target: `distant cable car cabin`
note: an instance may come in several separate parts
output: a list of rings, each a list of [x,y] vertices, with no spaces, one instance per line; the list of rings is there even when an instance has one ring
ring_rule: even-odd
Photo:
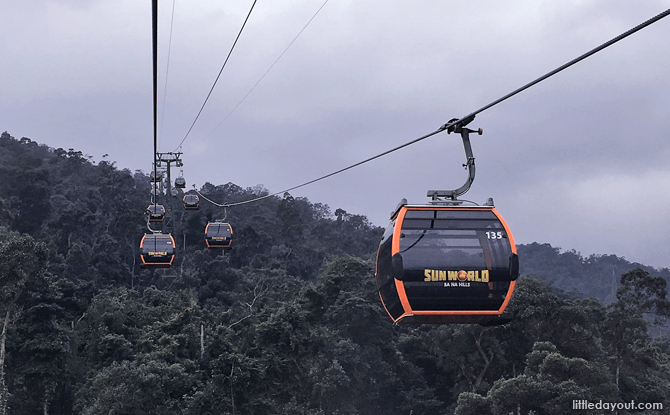
[[[162,171],[158,170],[156,173],[156,175],[154,175],[154,171],[152,169],[149,176],[150,182],[161,182],[163,179],[163,175]]]
[[[143,267],[154,268],[170,268],[175,258],[175,245],[173,237],[169,234],[158,234],[145,234],[140,243],[140,249],[142,264]]]
[[[163,221],[165,217],[166,211],[163,205],[152,204],[148,206],[147,210],[149,217],[149,221],[152,222],[161,222]]]
[[[197,195],[193,194],[186,194],[183,198],[183,202],[185,210],[198,210],[199,208],[199,198]]]
[[[174,186],[171,190],[171,194],[173,197],[177,197],[178,196],[178,192],[177,188],[174,188]]]
[[[376,278],[380,297],[387,312],[396,323],[436,323],[440,324],[475,323],[486,325],[502,324],[510,320],[502,316],[511,298],[518,275],[518,260],[516,247],[510,230],[502,217],[493,206],[473,206],[409,205],[401,203],[391,218],[391,222],[383,236],[377,255]]]
[[[233,233],[232,227],[229,223],[219,222],[209,222],[206,227],[205,231],[205,235],[207,248],[214,249],[221,248],[219,249],[230,250],[232,245]]]
[[[174,182],[174,186],[177,188],[178,188],[182,189],[186,187],[186,182],[184,178],[182,177],[177,177]]]

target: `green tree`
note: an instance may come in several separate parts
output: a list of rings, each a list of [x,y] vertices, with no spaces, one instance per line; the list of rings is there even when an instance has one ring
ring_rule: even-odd
[[[593,401],[600,399],[612,402],[617,400],[617,391],[607,367],[595,362],[589,362],[580,358],[568,358],[561,354],[551,342],[539,342],[534,345],[533,350],[527,357],[527,364],[523,374],[511,379],[501,379],[494,384],[485,397],[476,397],[471,394],[463,394],[459,399],[455,414],[469,414],[476,410],[482,410],[481,414],[504,415],[511,413],[531,413],[551,415],[564,414],[571,410],[573,400],[586,399]],[[584,413],[597,413],[592,410]]]
[[[651,342],[644,315],[649,315],[652,321],[667,318],[668,302],[666,298],[666,281],[659,277],[652,277],[644,270],[636,269],[621,275],[621,286],[617,291],[617,301],[610,305],[604,324],[606,328],[603,336],[605,343],[612,351],[612,365],[616,384],[624,400],[637,400],[643,402],[663,402],[667,404],[667,398],[670,394],[670,357],[658,346]]]
[[[28,235],[12,236],[8,241],[0,242],[0,311],[3,317],[2,335],[0,339],[0,414],[5,414],[8,406],[21,401],[21,386],[26,376],[37,375],[42,382],[33,401],[40,407],[48,407],[49,402],[53,399],[58,376],[51,360],[54,356],[67,351],[62,345],[67,342],[62,336],[50,337],[54,332],[59,330],[51,326],[50,307],[49,302],[53,299],[46,264],[48,253],[45,244],[36,242]],[[7,382],[5,375],[6,355],[9,349],[11,356],[7,372],[13,377]],[[34,358],[26,359],[26,355],[34,355]],[[15,327],[10,327],[11,322],[17,323]]]
[[[620,280],[621,284],[616,293],[617,301],[616,307],[620,307],[631,313],[642,315],[652,315],[656,324],[663,324],[670,316],[670,301],[667,300],[667,281],[660,276],[654,277],[647,272],[639,268],[637,268],[622,275]]]
[[[119,415],[160,415],[168,413],[182,413],[186,405],[185,398],[197,387],[197,383],[193,375],[188,373],[186,369],[178,363],[170,364],[164,362],[152,360],[145,362],[134,360],[130,361],[115,362],[98,372],[79,390],[77,397],[76,410],[83,415],[96,415],[100,414]]]
[[[60,414],[67,413],[71,396],[69,371],[67,365],[71,354],[70,343],[71,330],[64,322],[64,310],[59,303],[62,294],[54,283],[54,278],[45,272],[35,278],[29,279],[20,299],[22,310],[17,314],[8,344],[11,357],[10,366],[12,377],[11,386],[12,396],[10,403],[13,415],[27,415],[39,412]]]

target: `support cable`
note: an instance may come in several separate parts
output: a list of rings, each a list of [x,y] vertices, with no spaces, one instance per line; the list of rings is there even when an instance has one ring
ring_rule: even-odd
[[[622,34],[580,56],[558,68],[525,85],[503,97],[491,103],[468,115],[461,120],[466,119],[498,104],[505,100],[534,85],[556,74],[586,58],[610,46],[619,41],[669,15],[670,13],[670,9],[665,11]]]
[[[153,57],[153,128],[154,150],[153,154],[154,164],[154,180],[157,180],[157,55],[158,43],[157,39],[158,35],[158,0],[152,0],[152,29],[153,51],[152,49]],[[154,200],[154,206],[157,206],[157,199],[155,182],[152,182],[153,186]]]
[[[325,2],[321,6],[314,14],[310,19],[289,44],[261,77],[246,94],[237,104],[216,127],[212,131],[212,133],[222,125],[233,113],[246,99],[251,93],[259,84],[264,78],[283,56],[307,27],[323,8],[329,0],[325,0]]]
[[[433,132],[387,151],[347,167],[312,180],[296,186],[274,193],[266,195],[246,201],[233,203],[221,204],[216,203],[203,196],[203,198],[213,204],[220,207],[228,207],[246,204],[258,201],[303,187],[353,168],[373,160],[410,145],[443,131],[442,128]],[[196,190],[197,193],[202,196],[202,194]]]
[[[173,30],[174,16],[175,4],[176,0],[173,0],[172,5],[172,10],[170,26],[170,31],[167,56],[166,73],[164,89],[163,100],[161,115],[161,130],[162,132],[164,122],[164,118],[166,102],[168,81],[169,73],[169,69],[171,50],[171,45]]]
[[[229,52],[207,96],[195,118],[191,126],[182,140],[177,147],[178,148],[180,147],[189,135],[194,126],[202,112],[212,93],[236,45],[247,22],[252,12],[257,0],[254,1],[244,22]]]
[[[488,109],[546,79],[592,55],[606,48],[636,32],[652,24],[661,19],[670,15],[670,9],[665,11],[618,36],[554,70],[546,74],[489,104],[459,119],[454,119],[443,125],[434,131],[418,138],[372,157],[339,170],[282,191],[255,198],[250,200],[235,203],[221,204],[215,203],[204,196],[196,190],[196,192],[212,204],[222,207],[228,207],[241,205],[254,202],[294,190],[308,185],[343,172],[396,151],[444,131],[452,132],[456,127],[466,125],[474,119],[476,115]]]

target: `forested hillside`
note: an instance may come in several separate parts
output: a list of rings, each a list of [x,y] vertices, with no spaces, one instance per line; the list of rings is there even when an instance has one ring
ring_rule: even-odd
[[[569,414],[574,400],[663,403],[665,411],[621,411],[617,413],[667,413],[670,403],[670,343],[661,330],[670,315],[670,303],[665,296],[669,270],[653,270],[614,256],[587,256],[535,243],[519,247],[522,276],[510,305],[515,319],[505,326],[394,326],[381,305],[374,281],[374,256],[383,230],[364,217],[286,194],[228,210],[226,220],[235,227],[234,249],[227,254],[206,250],[203,233],[206,222],[224,216],[221,209],[205,202],[198,211],[184,211],[176,198],[171,215],[178,256],[171,270],[140,269],[139,242],[145,232],[150,190],[148,174],[117,169],[111,161],[92,162],[79,151],[53,148],[3,133],[0,139],[0,307],[2,319],[2,357],[0,361],[0,415],[131,414],[311,414]],[[267,194],[267,189],[207,184],[198,190],[209,199],[231,203]]]
[[[666,268],[657,269],[638,263],[633,263],[615,255],[590,255],[586,257],[573,250],[561,251],[560,249],[547,244],[532,243],[518,246],[519,256],[523,259],[519,266],[522,274],[535,276],[561,290],[577,293],[582,296],[587,297],[592,296],[607,304],[616,300],[616,291],[619,285],[620,276],[627,271],[638,268],[663,278],[666,282],[670,281],[670,270]]]

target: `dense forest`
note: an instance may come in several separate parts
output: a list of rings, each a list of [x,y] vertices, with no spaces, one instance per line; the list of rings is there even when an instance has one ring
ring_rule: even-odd
[[[575,399],[616,403],[662,403],[664,410],[618,410],[617,414],[666,414],[670,405],[670,342],[666,333],[670,306],[665,294],[670,271],[653,269],[612,255],[583,257],[580,253],[537,243],[518,246],[522,274],[510,306],[515,320],[503,326],[394,326],[381,305],[374,280],[374,257],[383,229],[372,225],[365,217],[287,194],[228,210],[226,218],[235,228],[234,249],[228,253],[206,249],[203,232],[208,221],[223,217],[222,209],[205,202],[198,211],[184,211],[178,198],[165,198],[178,251],[172,269],[152,270],[140,268],[139,241],[147,230],[145,216],[150,194],[149,176],[141,171],[120,170],[104,158],[96,164],[79,151],[49,148],[24,137],[18,141],[6,132],[0,136],[0,307],[2,330],[0,362],[0,415],[133,414],[151,415],[290,414],[457,414],[461,415],[554,414],[571,413]],[[199,191],[209,199],[231,203],[269,194],[262,186],[244,189],[233,184],[206,184]],[[590,415],[609,412],[595,409],[574,411]]]

